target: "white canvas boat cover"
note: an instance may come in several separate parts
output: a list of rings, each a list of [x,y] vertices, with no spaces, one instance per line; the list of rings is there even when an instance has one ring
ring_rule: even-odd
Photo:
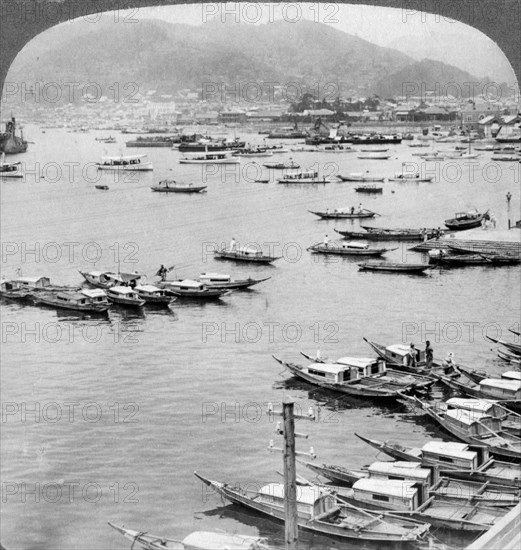
[[[368,469],[370,475],[377,474],[394,475],[417,479],[424,482],[428,480],[431,474],[431,470],[426,468],[422,468],[420,463],[408,462],[400,461],[402,462],[376,462],[370,465]]]
[[[345,247],[350,248],[363,249],[367,249],[368,247],[369,246],[365,243],[360,242],[356,241],[350,241],[346,243],[344,243]]]
[[[263,540],[259,537],[251,537],[238,534],[232,535],[224,533],[212,532],[194,532],[189,535],[183,540],[183,544],[187,546],[191,550],[254,550],[261,547],[259,545]]]
[[[162,290],[157,287],[152,285],[139,285],[135,287],[136,292],[137,290],[142,291],[150,293],[155,293]]]
[[[42,287],[50,285],[50,280],[48,277],[40,276],[34,277],[19,277],[13,281],[23,284],[35,286],[42,286]]]
[[[408,354],[410,349],[410,347],[405,345],[400,344],[396,344],[387,347],[386,350],[397,355],[399,355],[403,356]]]
[[[463,398],[451,398],[446,401],[446,405],[453,407],[457,409],[462,409],[487,414],[494,408],[495,402],[481,399]]]
[[[521,372],[517,371],[508,371],[503,373],[502,373],[501,377],[505,379],[521,381]]]
[[[298,486],[296,498],[299,503],[310,505],[314,505],[317,500],[328,494],[328,493],[319,487],[313,486]],[[284,484],[276,483],[271,483],[264,486],[259,490],[259,494],[282,500],[284,497]]]
[[[132,288],[125,286],[114,286],[109,289],[109,292],[112,293],[124,295],[129,295],[134,293],[134,291]]]
[[[521,388],[521,381],[516,380],[502,379],[485,379],[480,382],[480,387],[487,388],[494,388],[514,392],[518,392]]]
[[[364,368],[372,364],[377,363],[378,360],[375,358],[353,357],[342,357],[334,361],[339,364],[360,368]]]
[[[386,480],[370,478],[363,478],[353,483],[353,489],[355,490],[397,497],[407,499],[411,499],[418,490],[414,487],[415,481],[391,480]]]
[[[474,451],[470,451],[466,443],[452,442],[432,441],[432,442],[427,443],[422,447],[422,451],[429,453],[450,456],[467,460],[473,460],[478,454]]]
[[[105,291],[101,289],[83,289],[82,288],[81,293],[88,297],[92,298],[105,297],[106,295]]]
[[[307,366],[307,370],[311,369],[313,370],[330,374],[337,374],[344,371],[348,370],[350,367],[341,364],[323,363],[314,363]]]
[[[242,246],[244,247],[239,247],[238,250],[239,252],[247,254],[252,254],[257,255],[261,253],[259,250],[253,247],[249,246]]]
[[[349,172],[348,177],[357,178],[363,177],[365,175],[361,172],[358,172],[354,173],[350,173]]]
[[[173,286],[175,286],[179,288],[194,289],[199,289],[203,286],[201,282],[193,280],[185,279],[187,280],[184,280],[173,283]]]
[[[483,422],[492,420],[490,416],[481,412],[477,411],[473,411],[461,409],[452,409],[446,412],[446,416],[454,419],[461,423],[469,426],[476,422]]]

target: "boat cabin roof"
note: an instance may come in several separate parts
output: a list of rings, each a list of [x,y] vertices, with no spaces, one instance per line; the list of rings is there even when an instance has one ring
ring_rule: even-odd
[[[135,294],[134,290],[132,288],[125,286],[114,286],[109,289],[108,288],[109,292],[114,292],[120,294],[127,294],[125,295]]]
[[[141,275],[140,275],[136,273],[124,273],[122,272],[117,275],[122,281],[127,282],[135,281],[141,278]],[[112,274],[106,274],[107,276],[110,275],[114,275]]]
[[[374,493],[408,499],[412,498],[417,490],[414,486],[415,482],[414,481],[394,480],[386,480],[371,478],[363,478],[353,483],[353,489]]]
[[[386,350],[397,355],[399,355],[404,356],[408,354],[410,350],[410,346],[408,346],[401,344],[395,344],[387,347]]]
[[[134,155],[120,156],[122,155],[116,156],[104,156],[103,155],[102,160],[107,161],[117,161],[141,159],[145,158],[147,157],[146,153],[141,155]]]
[[[216,281],[227,282],[231,280],[231,276],[226,274],[212,273],[201,273],[200,275],[200,279],[206,279]]]
[[[19,277],[16,279],[14,279],[14,283],[15,282],[28,285],[33,285],[46,286],[50,285],[50,280],[48,277],[42,276],[36,276],[34,277]]]
[[[162,290],[155,286],[151,285],[137,285],[134,290],[145,291],[143,292],[153,293],[162,292],[160,291]]]
[[[330,494],[326,491],[316,486],[297,486],[297,492],[296,499],[298,503],[310,505],[314,505],[316,501]],[[269,496],[271,498],[283,500],[284,498],[284,484],[278,483],[271,483],[264,486],[259,490],[259,495]]]
[[[491,417],[487,414],[478,411],[461,409],[452,409],[447,411],[446,416],[456,420],[461,424],[465,424],[470,426],[476,422],[480,422],[484,420],[491,420]]]
[[[175,283],[175,287],[176,286],[180,288],[193,289],[199,289],[203,287],[204,286],[201,282],[193,280],[185,279],[186,280],[179,281]]]
[[[454,442],[433,441],[425,444],[422,448],[423,452],[442,455],[447,455],[468,460],[473,460],[477,452],[469,450],[468,445],[464,443]]]
[[[81,292],[84,295],[90,298],[92,298],[105,297],[106,295],[105,291],[101,289],[82,289]]]
[[[336,375],[347,370],[347,372],[350,368],[349,366],[335,363],[313,363],[309,365],[308,364],[307,369]]]
[[[343,357],[336,360],[335,362],[339,364],[357,368],[362,369],[366,368],[368,366],[378,363],[378,359],[374,358],[354,357]]]
[[[237,250],[240,252],[247,254],[257,254],[255,255],[261,254],[261,251],[253,247],[243,246],[244,247],[239,247]]]
[[[485,379],[480,382],[480,386],[487,388],[493,388],[515,392],[519,391],[521,388],[521,381],[517,380],[503,379]]]
[[[521,372],[517,371],[509,371],[502,373],[501,378],[509,380],[514,380],[521,381]]]
[[[429,480],[431,473],[430,469],[426,468],[422,468],[420,463],[400,461],[398,462],[376,462],[370,465],[368,469],[370,475],[375,474],[381,474],[401,476],[409,478],[414,478],[425,482]]]
[[[456,409],[462,409],[481,413],[486,414],[494,408],[495,402],[483,399],[461,398],[451,398],[446,401],[446,403],[449,407],[453,407]]]

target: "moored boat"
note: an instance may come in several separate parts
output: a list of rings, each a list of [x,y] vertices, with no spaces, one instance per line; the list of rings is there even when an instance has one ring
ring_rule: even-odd
[[[1,153],[0,160],[0,178],[24,178],[24,173],[21,162],[9,163],[5,163],[5,153]]]
[[[381,262],[367,262],[359,264],[360,270],[379,271],[401,273],[422,273],[431,268],[428,264],[413,264],[379,261]]]
[[[103,290],[99,289],[83,289],[80,291],[61,291],[57,292],[49,291],[43,291],[33,295],[33,300],[36,305],[41,304],[61,309],[73,310],[96,313],[103,313],[107,311],[110,305],[107,299],[107,296]]]
[[[107,271],[92,271],[88,272],[78,271],[90,285],[98,288],[107,289],[114,286],[125,284],[125,285],[137,283],[141,278],[141,275],[134,273],[126,273],[122,272],[118,273]]]
[[[247,262],[262,263],[267,264],[282,258],[280,257],[263,254],[262,250],[252,247],[244,246],[231,249],[222,249],[214,252],[214,254],[217,258],[224,259]]]
[[[379,256],[391,251],[396,250],[396,248],[369,248],[368,244],[360,243],[354,242],[330,243],[317,243],[307,248],[314,253],[337,255],[366,256]]]
[[[500,339],[494,338],[488,335],[485,335],[488,340],[495,343],[502,345],[512,352],[518,355],[521,355],[521,344],[519,344],[512,342],[508,342]]]
[[[204,300],[211,300],[220,298],[230,294],[232,290],[220,288],[211,288],[199,281],[184,279],[186,280],[172,281],[166,281],[159,283],[161,287],[177,297]]]
[[[423,176],[418,173],[410,173],[403,172],[399,173],[395,173],[394,177],[388,179],[391,182],[431,182],[433,178],[429,176]]]
[[[145,300],[139,297],[138,293],[129,286],[112,286],[106,289],[108,299],[113,302],[119,305],[134,307],[141,307],[145,304]]]
[[[489,448],[481,444],[472,444],[456,442],[432,441],[425,444],[420,448],[405,446],[397,442],[389,441],[382,442],[365,437],[355,433],[357,437],[380,452],[382,452],[399,461],[418,462],[425,466],[434,466],[439,467],[441,476],[477,482],[498,484],[521,488],[521,465],[509,462],[505,462],[490,457]]]
[[[297,172],[293,172],[287,173],[281,178],[277,179],[277,183],[282,184],[323,184],[330,183],[329,177],[324,176],[320,177],[318,171],[299,171]]]
[[[249,277],[246,279],[232,279],[231,275],[214,273],[200,273],[198,280],[209,288],[218,288],[231,290],[240,289],[245,289],[270,279],[272,277],[268,277],[256,279]]]
[[[384,182],[386,177],[380,176],[374,176],[369,174],[368,172],[364,173],[360,172],[361,173],[351,173],[345,176],[341,175],[336,175],[341,181],[352,182]]]
[[[312,384],[334,391],[360,397],[383,398],[395,398],[399,396],[398,392],[412,390],[425,389],[431,386],[435,381],[421,376],[403,373],[387,369],[383,361],[372,358],[343,357],[331,363],[319,362],[305,366],[283,361],[275,356],[273,356],[276,361],[287,369],[294,375]]]
[[[205,152],[190,154],[186,154],[183,158],[179,160],[179,164],[240,164],[240,158],[232,155],[231,151],[205,151]]]
[[[269,169],[285,170],[290,169],[299,169],[300,165],[291,160],[288,162],[276,162],[264,163],[263,166]]]
[[[136,544],[145,550],[269,550],[266,539],[259,537],[236,534],[229,534],[218,532],[209,532],[203,531],[193,532],[181,540],[151,534],[146,531],[136,531],[108,522],[109,525],[133,543],[132,549]]]
[[[389,159],[392,155],[385,152],[368,152],[366,153],[357,153],[357,158],[361,159],[374,160],[385,160]]]
[[[0,284],[0,298],[1,298],[19,301],[24,301],[31,298],[31,294],[30,290],[13,281],[6,280],[2,280]]]
[[[138,294],[139,298],[143,299],[146,303],[151,304],[170,305],[177,299],[168,294],[166,290],[153,285],[138,285],[134,287],[135,292]]]
[[[479,227],[484,219],[489,219],[488,210],[484,213],[480,213],[474,210],[475,211],[462,212],[456,213],[454,218],[448,219],[444,222],[446,227],[452,230],[464,230]]]
[[[193,185],[192,183],[186,184],[177,183],[175,180],[161,180],[157,186],[151,187],[152,191],[156,192],[171,193],[198,193],[204,191],[208,187],[201,185]]]
[[[120,156],[102,157],[101,163],[96,163],[98,170],[121,171],[149,171],[153,170],[153,164],[147,160],[147,155]]]
[[[354,188],[355,191],[361,193],[381,193],[383,192],[383,188],[375,185],[362,185]]]
[[[350,208],[343,208],[335,209],[331,211],[328,208],[324,211],[314,211],[309,210],[307,211],[323,219],[346,219],[369,218],[373,218],[376,214],[376,213],[366,209],[355,211],[354,207]]]
[[[327,535],[350,540],[392,542],[404,544],[421,540],[427,536],[429,525],[405,518],[397,518],[390,515],[378,515],[347,504],[340,504],[331,492],[323,488],[314,486],[308,487],[302,485],[297,492],[298,526],[318,534]],[[225,483],[213,481],[195,472],[194,473],[201,481],[223,497],[232,502],[246,507],[275,519],[284,520],[285,515],[284,498],[284,485],[279,483],[271,483],[261,487],[253,496],[240,488],[234,488]]]

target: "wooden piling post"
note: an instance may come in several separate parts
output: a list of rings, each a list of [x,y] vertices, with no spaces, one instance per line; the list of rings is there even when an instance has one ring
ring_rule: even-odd
[[[297,550],[298,536],[298,518],[296,494],[296,483],[295,442],[294,409],[294,402],[283,402],[283,409],[284,441],[284,481],[285,527],[285,546],[286,550]]]

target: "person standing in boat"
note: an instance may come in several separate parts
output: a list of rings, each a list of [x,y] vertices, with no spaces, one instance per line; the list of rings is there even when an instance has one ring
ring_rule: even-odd
[[[360,203],[358,208],[358,212],[360,213],[364,212],[363,211],[362,203]]]
[[[426,367],[429,368],[432,366],[433,360],[433,349],[430,343],[430,341],[426,341],[425,353],[426,363]]]
[[[162,264],[161,265],[159,269],[156,274],[156,276],[158,276],[162,279],[160,280],[165,282],[168,271],[166,267]]]
[[[235,251],[236,249],[236,242],[234,237],[232,237],[230,244],[230,249],[231,251]]]
[[[323,243],[326,248],[328,247],[329,241],[328,235],[326,234],[324,238],[324,239]]]
[[[409,355],[408,364],[411,367],[416,368],[417,364],[417,351],[415,347],[414,343],[411,343],[408,355]]]

